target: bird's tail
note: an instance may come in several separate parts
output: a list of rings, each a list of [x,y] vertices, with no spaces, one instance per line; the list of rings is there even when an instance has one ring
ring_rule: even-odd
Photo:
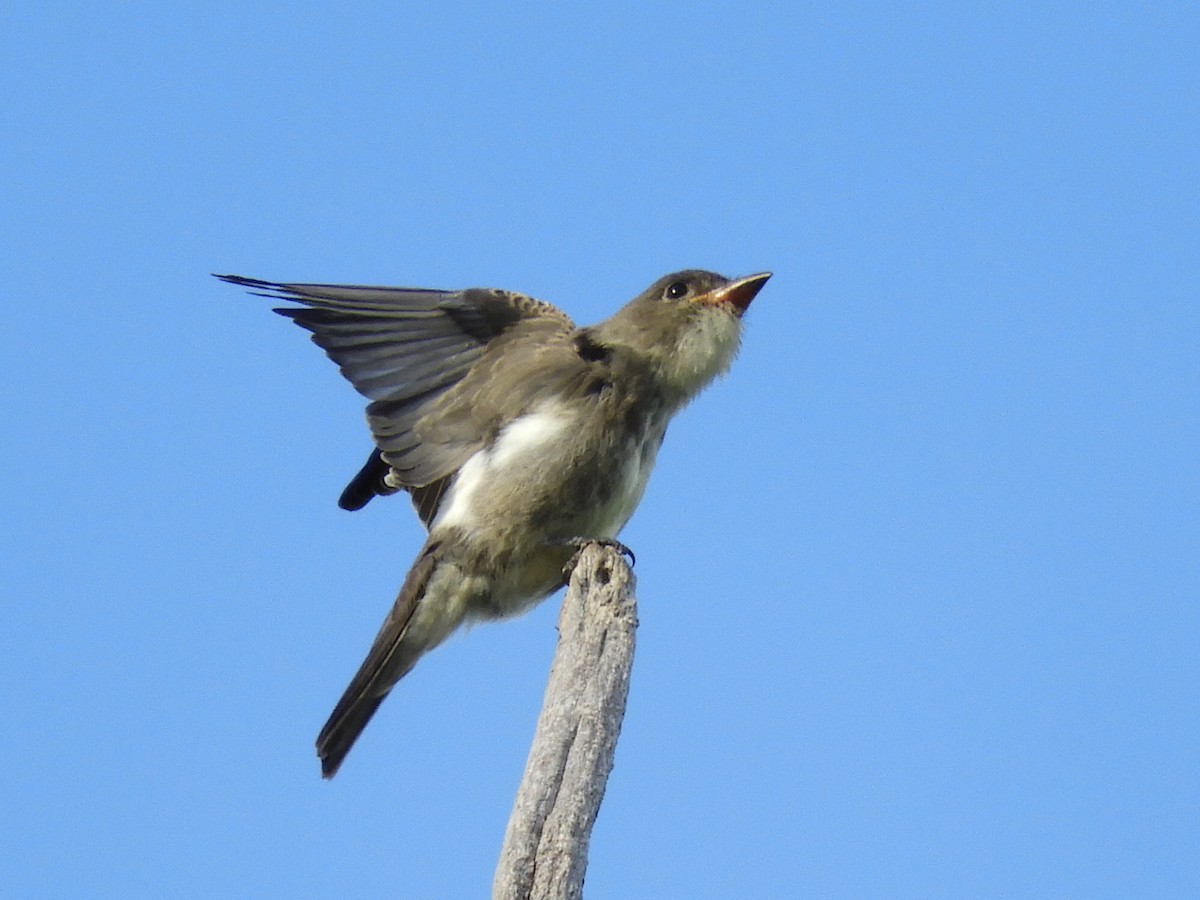
[[[328,779],[334,776],[355,742],[381,704],[386,694],[371,698],[364,698],[350,704],[346,707],[334,713],[322,730],[317,743],[317,748],[321,763],[322,777]]]
[[[321,761],[323,778],[332,778],[359,736],[395,683],[411,670],[421,655],[448,633],[447,629],[433,640],[429,634],[411,634],[413,623],[431,577],[438,565],[437,542],[430,541],[424,548],[407,576],[394,604],[363,663],[338,702],[316,741],[317,752]],[[428,628],[417,628],[418,632],[427,632]]]

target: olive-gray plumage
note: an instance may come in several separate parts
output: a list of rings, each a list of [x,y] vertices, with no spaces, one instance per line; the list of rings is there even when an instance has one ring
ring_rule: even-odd
[[[367,417],[376,447],[338,500],[342,508],[357,509],[376,496],[407,490],[429,534],[366,658],[319,735],[317,745],[324,777],[331,777],[387,693],[419,659],[465,621],[519,614],[563,584],[563,570],[582,540],[613,540],[637,506],[670,417],[731,363],[740,339],[740,318],[770,273],[734,280],[706,271],[688,270],[663,277],[606,321],[580,329],[558,308],[517,293],[487,289],[444,291],[381,287],[275,283],[233,276],[217,276],[270,297],[302,304],[275,309],[306,329],[368,401]]]

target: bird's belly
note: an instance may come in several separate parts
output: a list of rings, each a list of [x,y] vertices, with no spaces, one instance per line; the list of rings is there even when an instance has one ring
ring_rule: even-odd
[[[598,501],[590,510],[582,510],[580,537],[609,538],[615,537],[631,517],[643,495],[661,438],[656,439],[630,440],[609,461],[609,489],[597,493]]]
[[[486,617],[518,613],[552,592],[562,583],[562,569],[576,550],[575,539],[613,538],[627,522],[642,496],[662,435],[662,429],[648,429],[635,434],[612,428],[598,428],[589,411],[556,402],[544,404],[508,425],[491,445],[477,452],[462,466],[431,526],[431,532],[452,531],[495,575],[487,609],[478,612]]]
[[[544,404],[536,410],[518,418],[503,429],[492,444],[478,451],[461,467],[431,526],[431,531],[441,528],[456,528],[467,533],[500,529],[520,529],[530,498],[535,495],[562,462],[563,448],[576,417],[561,404]]]

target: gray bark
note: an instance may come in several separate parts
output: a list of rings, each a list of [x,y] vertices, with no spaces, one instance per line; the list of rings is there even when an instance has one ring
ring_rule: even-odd
[[[559,617],[559,640],[533,742],[511,814],[493,884],[493,900],[555,900],[581,898],[591,830],[605,790],[626,705],[637,621],[634,577],[618,550],[593,544],[585,546],[572,575]]]

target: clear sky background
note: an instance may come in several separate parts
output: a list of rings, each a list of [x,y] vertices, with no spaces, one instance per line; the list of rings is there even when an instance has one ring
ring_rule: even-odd
[[[272,279],[513,288],[559,304],[581,322],[597,321],[671,269],[777,273],[752,307],[738,363],[673,424],[643,505],[622,537],[637,550],[641,625],[630,707],[591,849],[588,897],[1200,897],[1200,66],[1200,17],[1193,3],[269,4],[210,2],[9,4],[0,15],[3,497],[3,815],[0,893],[13,897],[483,897],[487,890],[554,650],[557,597],[519,621],[474,628],[426,659],[389,699],[333,783],[319,779],[313,738],[366,650],[421,540],[403,497],[344,514],[334,502],[370,447],[360,399],[300,330],[210,271]]]

